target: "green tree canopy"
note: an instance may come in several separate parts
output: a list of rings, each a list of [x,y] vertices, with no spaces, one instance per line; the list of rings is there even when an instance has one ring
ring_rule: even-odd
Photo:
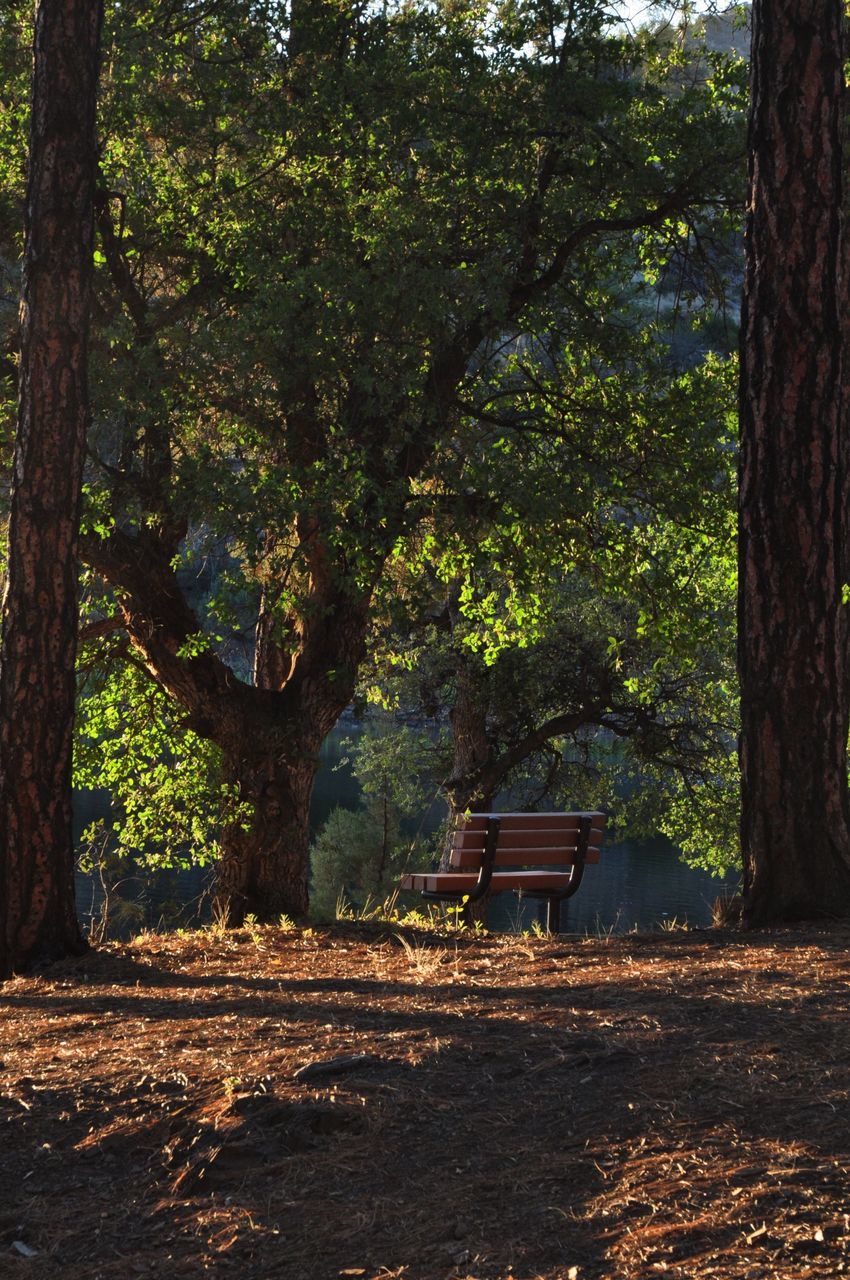
[[[661,433],[640,444],[645,418],[629,425],[616,408],[620,373],[644,357],[608,317],[722,221],[736,198],[740,81],[719,59],[698,77],[685,74],[687,56],[673,44],[631,39],[596,4],[390,5],[379,11],[312,0],[292,6],[140,0],[109,11],[102,101],[95,418],[90,443],[87,562],[98,580],[91,595],[100,632],[114,621],[154,679],[183,710],[186,726],[217,744],[225,781],[255,813],[249,832],[241,821],[224,830],[221,891],[234,917],[305,909],[307,808],[320,742],[352,695],[371,622],[373,596],[388,563],[441,522],[493,519],[493,532],[476,540],[477,555],[547,537],[554,511],[533,530],[526,519],[550,457],[569,511],[616,503],[608,440],[626,430],[621,453],[666,452]],[[597,423],[599,460],[566,447],[553,399],[573,394],[598,409],[607,383],[610,408]]]

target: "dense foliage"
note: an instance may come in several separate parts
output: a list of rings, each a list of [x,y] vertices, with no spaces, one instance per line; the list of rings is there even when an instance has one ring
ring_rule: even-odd
[[[227,894],[248,909],[304,909],[307,799],[321,741],[353,695],[368,642],[374,659],[367,680],[392,702],[388,668],[417,670],[446,724],[459,663],[474,669],[494,758],[607,683],[609,702],[573,731],[556,727],[537,747],[566,764],[585,759],[598,729],[623,738],[639,769],[678,794],[671,821],[692,828],[687,798],[714,796],[734,726],[729,709],[730,380],[723,358],[703,359],[699,327],[717,313],[708,296],[728,259],[740,184],[741,70],[680,41],[629,36],[598,4],[386,5],[381,10],[320,2],[140,0],[110,8],[103,71],[94,408],[87,480],[85,662],[79,781],[115,789],[124,845],[147,857],[223,855],[244,869],[229,876]],[[25,23],[11,8],[1,20],[7,114],[1,135],[3,259],[14,260],[26,78]],[[290,886],[274,901],[251,860],[263,862],[274,823],[285,831],[267,874]],[[563,798],[583,799],[581,770],[567,768],[556,789]],[[511,692],[511,727],[485,685]],[[515,764],[535,773],[540,759],[531,752]],[[453,599],[448,631],[438,620]]]

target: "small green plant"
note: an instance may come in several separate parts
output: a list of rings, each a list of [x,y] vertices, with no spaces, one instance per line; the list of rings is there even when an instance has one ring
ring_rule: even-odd
[[[244,917],[243,926],[248,933],[252,942],[255,946],[259,946],[262,938],[262,930],[255,914],[248,914]]]
[[[399,890],[395,889],[387,897],[381,900],[367,896],[362,904],[353,903],[342,890],[338,896],[334,914],[334,920],[346,922],[372,922],[442,934],[449,928],[456,933],[470,930],[477,934],[486,933],[484,925],[477,921],[467,924],[462,917],[462,906],[440,907],[435,905],[408,907],[403,904]]]
[[[441,932],[444,923],[443,917],[436,907],[430,905],[425,908],[410,908],[398,913],[394,922],[405,927]]]
[[[278,919],[278,927],[283,931],[290,932],[296,929],[295,923],[291,917],[285,913],[282,913]]]

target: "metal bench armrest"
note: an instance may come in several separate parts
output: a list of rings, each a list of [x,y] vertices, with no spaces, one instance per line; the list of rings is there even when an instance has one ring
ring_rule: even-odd
[[[437,892],[422,890],[423,898],[442,901],[449,901],[465,899],[470,903],[478,901],[485,895],[491,883],[500,829],[500,817],[488,817],[482,861],[478,874],[478,880],[471,890],[452,892],[445,890]]]
[[[479,900],[486,894],[491,882],[500,829],[500,819],[496,817],[488,817],[482,861],[477,884],[468,895],[468,902],[474,902]]]

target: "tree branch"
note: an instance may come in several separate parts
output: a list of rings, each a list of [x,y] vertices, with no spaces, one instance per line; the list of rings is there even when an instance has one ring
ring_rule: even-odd
[[[81,644],[110,635],[124,628],[125,624],[123,619],[117,615],[87,624],[78,630],[78,640]]]

